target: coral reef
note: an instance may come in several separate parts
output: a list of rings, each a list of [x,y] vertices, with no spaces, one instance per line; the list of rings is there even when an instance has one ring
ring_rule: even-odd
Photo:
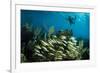
[[[84,47],[84,40],[77,40],[75,39],[77,38],[73,37],[72,30],[68,30],[68,29],[64,31],[60,31],[56,34],[53,34],[54,30],[54,27],[53,26],[50,28],[47,36],[44,35],[47,33],[42,34],[44,33],[41,33],[42,29],[37,28],[33,30],[30,28],[32,27],[24,26],[21,29],[21,61],[22,63],[27,62],[39,62],[54,61],[60,61],[75,60],[82,60],[89,59],[89,49],[88,47]]]

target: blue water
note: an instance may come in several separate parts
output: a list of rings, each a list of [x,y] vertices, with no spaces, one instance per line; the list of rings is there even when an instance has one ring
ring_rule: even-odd
[[[90,13],[84,12],[64,12],[48,11],[42,11],[26,10],[21,10],[21,25],[23,25],[27,23],[33,25],[31,26],[36,27],[43,28],[46,33],[52,25],[53,27],[54,25],[55,31],[56,32],[60,30],[71,29],[72,29],[73,33],[73,36],[77,38],[82,37],[80,38],[89,39],[89,30],[90,24],[89,26],[90,22]],[[74,22],[70,24],[68,21],[68,16],[70,16],[74,18],[75,16],[75,19],[71,21]]]

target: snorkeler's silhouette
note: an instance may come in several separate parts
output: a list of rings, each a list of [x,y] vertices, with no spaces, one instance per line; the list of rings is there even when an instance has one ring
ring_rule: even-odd
[[[75,24],[76,16],[68,16],[66,19],[67,23],[69,23],[69,25]]]

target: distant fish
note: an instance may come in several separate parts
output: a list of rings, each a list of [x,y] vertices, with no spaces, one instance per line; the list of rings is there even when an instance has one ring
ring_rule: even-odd
[[[59,37],[63,40],[67,39],[66,38],[66,36],[63,36],[63,35]]]
[[[49,52],[46,47],[42,46],[43,51]]]
[[[42,48],[38,45],[37,45],[34,47],[40,50]]]
[[[69,23],[69,25],[75,24],[76,18],[76,16],[68,16],[66,19],[67,23]]]
[[[48,43],[42,40],[41,39],[41,44],[44,46],[48,46]]]

